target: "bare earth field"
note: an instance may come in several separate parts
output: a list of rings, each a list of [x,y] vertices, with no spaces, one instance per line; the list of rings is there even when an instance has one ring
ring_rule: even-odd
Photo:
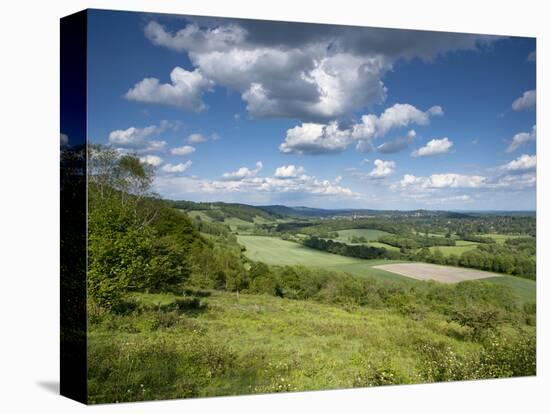
[[[384,265],[372,266],[375,268],[398,274],[404,276],[420,280],[432,280],[444,283],[457,283],[462,281],[498,277],[503,276],[499,274],[472,269],[462,268],[422,263],[397,263]]]

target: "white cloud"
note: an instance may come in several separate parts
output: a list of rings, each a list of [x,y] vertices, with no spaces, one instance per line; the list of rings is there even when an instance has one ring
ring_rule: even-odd
[[[67,134],[61,133],[60,136],[60,145],[63,146],[68,145],[69,141],[69,138]]]
[[[157,167],[162,164],[163,161],[161,157],[153,155],[145,155],[147,156],[140,157],[139,160],[143,163],[149,164],[155,167]]]
[[[342,128],[336,120],[327,124],[311,123],[304,123],[288,130],[284,142],[278,147],[282,153],[309,154],[335,153],[344,151],[351,143],[357,141],[356,147],[358,151],[366,153],[373,150],[372,139],[383,136],[394,128],[401,128],[411,124],[425,125],[429,123],[431,117],[443,114],[441,107],[435,106],[424,112],[409,104],[395,104],[384,111],[379,117],[372,114],[363,116],[361,122],[357,124],[353,124],[347,128]],[[415,130],[411,130],[406,137],[395,143],[379,146],[380,152],[395,152],[395,148],[399,147],[403,148],[410,143],[416,134]]]
[[[144,143],[146,138],[156,133],[158,127],[154,125],[143,128],[130,127],[125,130],[115,130],[110,133],[108,139],[111,144],[122,147],[135,147],[142,146]]]
[[[411,156],[415,157],[419,157],[430,156],[448,153],[453,145],[453,142],[446,137],[439,139],[433,139],[429,141],[426,145],[412,152]]]
[[[166,148],[167,142],[162,140],[151,140],[146,142],[146,144],[144,148],[138,150],[137,152],[142,152],[140,153],[149,152],[157,152],[162,151]]]
[[[523,132],[515,134],[507,148],[506,152],[509,153],[513,152],[525,144],[531,141],[536,141],[536,124],[532,128],[531,132]]]
[[[536,104],[536,90],[529,90],[524,92],[522,96],[518,98],[512,103],[512,107],[514,111],[520,111],[531,110],[535,108]]]
[[[344,151],[350,143],[350,134],[349,130],[340,130],[337,122],[335,121],[327,125],[311,123],[306,123],[287,130],[285,141],[279,146],[279,150],[284,153],[307,154],[336,153]]]
[[[504,171],[513,172],[520,172],[532,170],[536,169],[536,155],[530,155],[524,154],[516,159],[508,163],[501,166],[500,169]]]
[[[395,169],[395,161],[387,161],[376,159],[374,162],[375,167],[368,175],[369,177],[374,178],[384,178],[394,173]]]
[[[188,161],[184,163],[172,164],[168,163],[166,164],[161,168],[163,172],[171,174],[179,173],[183,173],[184,172],[192,165],[192,161],[188,160]]]
[[[153,44],[186,53],[192,63],[205,79],[238,92],[247,105],[247,111],[254,117],[282,117],[298,119],[304,122],[321,122],[348,115],[366,106],[383,102],[387,93],[383,78],[398,60],[420,58],[429,62],[440,54],[453,50],[475,50],[479,44],[494,41],[497,37],[456,34],[440,34],[436,37],[430,34],[420,32],[362,28],[336,27],[321,30],[310,26],[305,28],[289,23],[262,22],[261,30],[256,23],[243,21],[227,23],[207,21],[187,23],[181,30],[172,31],[153,21],[146,25],[145,34]]]
[[[498,180],[495,184],[495,188],[507,188],[522,189],[530,187],[534,187],[536,184],[536,173],[533,171],[524,172],[526,171],[514,171],[510,174],[508,174],[501,177]]]
[[[338,176],[334,181],[322,180],[312,176],[302,175],[292,178],[264,177],[246,177],[240,180],[209,180],[197,177],[174,177],[158,176],[155,181],[155,189],[161,193],[166,194],[174,198],[183,197],[190,194],[214,194],[218,200],[221,194],[245,194],[256,199],[263,197],[264,202],[269,202],[274,197],[283,197],[287,195],[293,198],[306,195],[316,197],[350,198],[355,199],[360,196],[348,187],[341,186]]]
[[[431,117],[445,114],[440,106],[433,106],[424,112],[409,104],[396,103],[391,107],[387,108],[379,117],[371,114],[365,115],[361,118],[361,123],[354,125],[352,134],[355,139],[370,139],[383,136],[392,129],[405,127],[411,124],[424,125],[429,124]]]
[[[411,174],[405,174],[399,184],[401,188],[414,189],[412,190],[427,189],[456,188],[480,188],[486,186],[488,182],[487,177],[476,175],[467,175],[452,173],[444,173],[442,174],[435,174],[425,177],[418,177]]]
[[[180,67],[175,67],[170,74],[171,83],[161,84],[159,80],[155,78],[146,78],[137,83],[127,92],[125,96],[128,100],[149,103],[171,105],[184,109],[197,112],[201,111],[206,107],[202,100],[202,95],[205,90],[209,90],[215,85],[212,81],[204,77],[199,69],[192,71],[188,71]]]
[[[204,142],[208,140],[208,138],[203,135],[199,133],[192,133],[194,134],[190,134],[187,139],[187,142],[192,143],[200,143]]]
[[[469,189],[472,191],[496,191],[506,189],[512,189],[521,190],[525,188],[534,186],[536,183],[536,176],[533,170],[536,162],[526,156],[496,169],[504,172],[505,174],[491,177],[450,173],[433,174],[429,176],[417,176],[410,174],[405,174],[400,181],[391,185],[391,190],[401,190],[402,197],[415,198],[430,198],[439,199],[443,197],[449,197],[447,192],[456,189]]]
[[[295,165],[286,165],[284,166],[278,167],[275,172],[274,176],[278,178],[294,178],[302,174],[304,174],[305,170],[304,167],[300,166],[296,167]]]
[[[162,120],[159,125],[152,125],[142,128],[134,127],[130,127],[124,130],[115,130],[110,132],[108,138],[108,142],[119,149],[124,150],[134,150],[138,152],[151,152],[160,151],[164,149],[166,145],[166,141],[160,140],[151,140],[150,138],[161,134],[168,130],[175,130],[179,128],[180,124]]]
[[[224,173],[222,176],[223,179],[229,181],[239,181],[248,178],[255,177],[263,168],[263,164],[261,161],[257,161],[255,169],[250,169],[247,167],[242,167],[238,169],[238,170],[234,172]]]
[[[185,145],[185,146],[178,147],[170,149],[170,153],[173,155],[181,156],[185,156],[191,154],[195,152],[195,148],[192,146]]]
[[[365,154],[375,150],[375,149],[372,143],[368,140],[359,140],[356,145],[355,148],[358,152]]]

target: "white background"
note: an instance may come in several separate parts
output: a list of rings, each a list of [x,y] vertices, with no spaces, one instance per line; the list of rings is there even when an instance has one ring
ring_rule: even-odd
[[[548,107],[549,84],[547,67],[550,41],[548,12],[543,1],[456,1],[359,1],[338,0],[331,2],[287,0],[266,1],[222,0],[109,0],[98,1],[70,0],[38,1],[15,0],[3,2],[0,26],[0,183],[0,411],[5,413],[34,412],[78,413],[83,411],[109,413],[240,412],[334,412],[481,413],[549,413],[548,327],[550,320],[544,298],[549,298],[548,283],[544,281],[550,250],[550,232],[548,214],[548,164],[550,156],[546,139],[548,122],[542,115]],[[59,18],[87,7],[286,20],[516,35],[537,36],[538,102],[537,134],[538,138],[538,377],[532,378],[377,388],[245,397],[218,398],[87,407],[57,395],[58,380],[59,294],[59,204],[58,187],[59,101]]]

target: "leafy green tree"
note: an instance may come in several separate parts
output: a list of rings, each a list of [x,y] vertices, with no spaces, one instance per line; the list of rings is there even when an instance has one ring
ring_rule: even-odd
[[[107,308],[111,308],[121,302],[130,290],[158,290],[183,283],[189,275],[189,269],[184,241],[190,224],[189,220],[180,218],[156,199],[149,191],[153,178],[153,171],[150,165],[144,165],[135,155],[119,155],[114,149],[97,146],[90,148],[88,199],[88,266],[88,292],[90,299]],[[156,227],[151,224],[156,220]],[[181,226],[170,226],[175,223]]]

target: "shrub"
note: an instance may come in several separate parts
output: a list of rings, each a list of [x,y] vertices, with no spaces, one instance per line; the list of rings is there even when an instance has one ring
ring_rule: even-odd
[[[408,382],[406,378],[398,371],[388,359],[385,359],[382,363],[376,364],[368,363],[365,369],[355,379],[353,385],[356,387],[361,387],[378,386],[398,384],[404,384]]]
[[[202,301],[196,297],[183,297],[181,298],[176,298],[171,304],[165,305],[167,309],[174,309],[180,312],[197,311],[202,311],[207,309],[207,303]]]
[[[153,319],[151,327],[152,330],[156,330],[169,328],[177,324],[180,320],[180,315],[174,311],[170,312],[166,312],[160,311],[155,313]]]
[[[482,309],[471,305],[470,307],[459,310],[455,310],[450,317],[450,321],[454,321],[467,328],[470,330],[470,335],[472,339],[478,341],[482,339],[497,328],[502,318],[501,314],[498,310],[493,308],[487,309]]]
[[[463,356],[459,355],[453,348],[444,342],[428,343],[420,343],[419,350],[420,354],[419,369],[422,379],[427,382],[437,382],[464,380],[470,378],[471,365],[470,361]]]
[[[200,297],[207,297],[211,296],[212,291],[190,288],[186,288],[182,290],[184,295]]]
[[[498,335],[494,335],[486,340],[479,358],[479,376],[482,378],[497,378],[519,376],[527,376],[536,375],[536,340],[535,333],[529,333],[525,331],[520,331],[518,335],[513,339]]]

